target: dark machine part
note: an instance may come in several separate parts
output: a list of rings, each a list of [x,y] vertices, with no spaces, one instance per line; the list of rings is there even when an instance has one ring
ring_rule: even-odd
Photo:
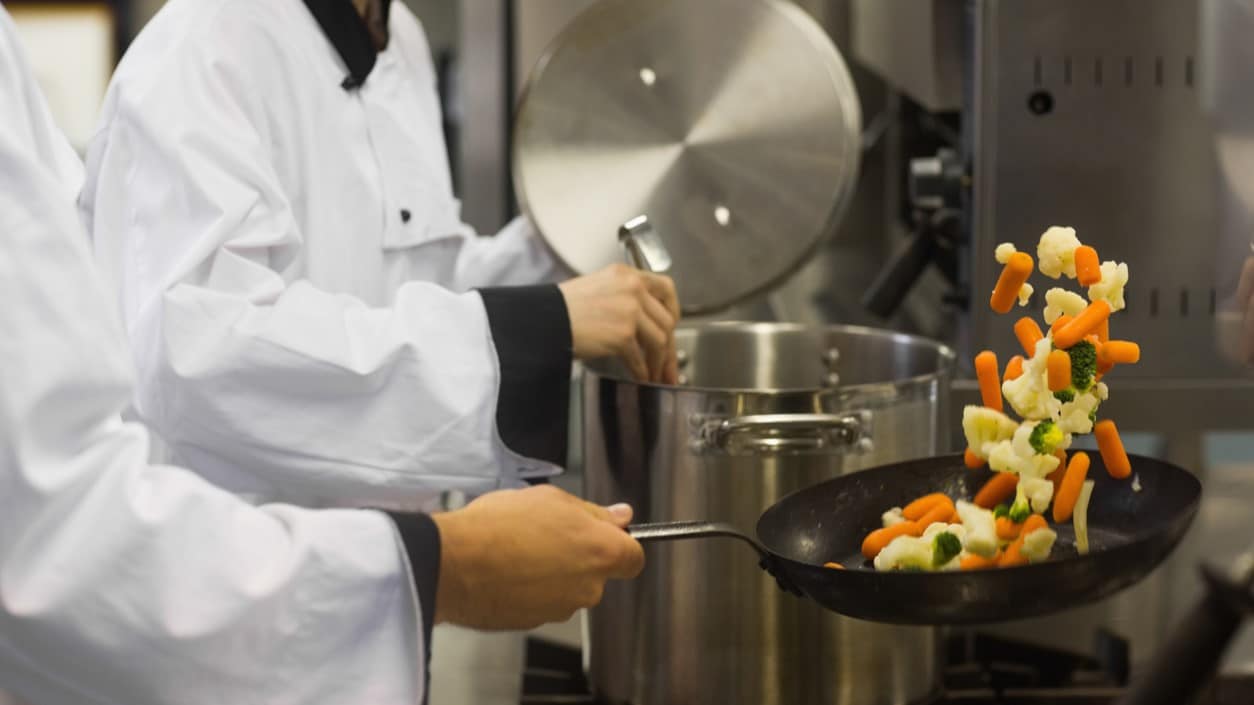
[[[868,533],[881,526],[882,511],[936,491],[955,497],[972,497],[992,475],[991,471],[973,472],[965,467],[960,454],[896,463],[832,479],[794,493],[768,508],[757,524],[757,542],[728,525],[699,522],[680,522],[629,527],[629,532],[642,541],[671,540],[732,535],[755,547],[764,566],[785,590],[809,597],[828,609],[857,619],[898,624],[984,624],[1048,614],[1095,601],[1131,586],[1149,574],[1177,546],[1196,514],[1201,494],[1201,484],[1188,471],[1152,458],[1133,457],[1133,471],[1139,477],[1140,491],[1132,491],[1128,482],[1110,478],[1099,458],[1094,458],[1090,478],[1096,482],[1088,512],[1090,553],[1077,554],[1071,525],[1053,527],[1059,534],[1052,559],[1047,562],[1006,569],[934,573],[878,572],[861,555],[861,543]],[[824,568],[832,560],[846,569]]]

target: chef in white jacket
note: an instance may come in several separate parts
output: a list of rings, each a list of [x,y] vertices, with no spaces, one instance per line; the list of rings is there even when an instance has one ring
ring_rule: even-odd
[[[88,178],[80,201],[98,259],[117,292],[139,371],[137,410],[173,446],[175,457],[239,494],[302,502],[411,504],[445,488],[476,492],[555,474],[565,459],[570,358],[620,355],[640,378],[674,379],[673,330],[679,311],[671,281],[620,267],[553,285],[564,274],[528,222],[519,219],[493,238],[478,238],[461,221],[451,187],[431,56],[419,22],[401,3],[380,0],[170,0],[141,32],[116,70],[87,159]]]
[[[606,578],[634,576],[643,562],[639,546],[620,529],[630,518],[630,508],[599,509],[550,487],[492,493],[458,511],[433,516],[352,509],[312,510],[280,505],[253,506],[178,467],[148,465],[148,433],[118,416],[131,400],[131,365],[119,323],[95,272],[74,204],[82,167],[55,127],[19,52],[10,19],[0,6],[0,685],[33,705],[123,704],[127,705],[330,704],[414,705],[425,698],[424,668],[432,622],[445,621],[480,628],[518,628],[566,618],[574,609],[597,602]]]

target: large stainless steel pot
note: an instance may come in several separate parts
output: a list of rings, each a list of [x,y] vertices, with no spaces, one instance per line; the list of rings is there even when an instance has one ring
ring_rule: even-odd
[[[943,345],[915,337],[855,327],[811,328],[777,324],[714,323],[679,331],[686,387],[639,385],[611,366],[590,366],[584,380],[584,467],[587,497],[596,502],[632,501],[639,522],[697,518],[725,521],[751,532],[762,510],[788,493],[832,477],[882,463],[937,453],[946,442],[945,411],[953,354]],[[931,629],[884,626],[842,618],[780,591],[736,542],[698,541],[648,547],[648,565],[639,580],[611,585],[588,621],[588,666],[593,687],[610,701],[647,705],[900,705],[922,700],[938,686],[937,634]]]

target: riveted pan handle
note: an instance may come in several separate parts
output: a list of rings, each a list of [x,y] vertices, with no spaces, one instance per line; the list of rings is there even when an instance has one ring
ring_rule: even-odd
[[[729,524],[716,522],[696,521],[675,521],[632,525],[627,527],[628,534],[642,543],[704,538],[725,537],[739,539],[753,548],[759,556],[759,566],[774,578],[782,590],[799,596],[803,593],[788,579],[786,569],[782,567],[778,558],[757,541]]]
[[[770,455],[815,454],[846,452],[865,452],[870,450],[870,413],[864,411],[840,414],[773,414],[753,415],[707,421],[700,429],[697,447],[700,451],[741,455]]]

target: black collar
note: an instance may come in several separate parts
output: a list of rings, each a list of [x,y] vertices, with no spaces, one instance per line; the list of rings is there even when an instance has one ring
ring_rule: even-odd
[[[377,52],[366,24],[350,0],[304,0],[306,5],[348,68],[349,74],[340,85],[346,90],[353,90],[363,85],[377,61]],[[384,12],[386,17],[391,0],[384,0]]]

